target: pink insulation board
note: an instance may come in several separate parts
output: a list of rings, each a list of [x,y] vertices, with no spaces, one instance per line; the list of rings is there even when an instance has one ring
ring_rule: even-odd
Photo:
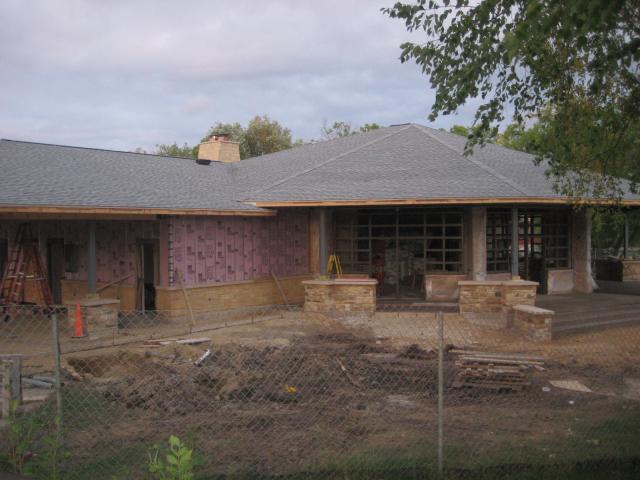
[[[186,285],[200,285],[247,280],[271,276],[271,270],[278,276],[291,276],[309,273],[309,216],[307,210],[282,210],[274,217],[176,217],[170,220],[169,233],[169,266],[182,272]]]
[[[283,210],[273,217],[176,217],[153,221],[96,221],[97,279],[98,283],[109,283],[136,272],[136,248],[139,240],[158,240],[160,286],[177,285],[173,273],[176,268],[183,274],[186,286],[201,285],[248,280],[270,276],[272,271],[279,276],[303,275],[309,272],[309,216],[307,210]],[[65,278],[69,280],[87,280],[87,257],[88,221],[32,221],[33,234],[38,237],[43,261],[46,266],[47,239],[63,239],[65,243],[79,245],[79,263],[77,272],[65,272]],[[0,239],[7,238],[11,250],[16,230],[20,222],[4,221],[0,223]],[[137,276],[133,275],[122,283],[135,284]]]
[[[136,272],[135,263],[136,242],[140,239],[160,239],[160,227],[159,222],[141,221],[96,221],[96,241],[97,281],[101,283],[109,283]],[[77,245],[79,249],[79,263],[77,272],[65,272],[65,280],[87,280],[88,234],[88,223],[84,221],[31,221],[32,234],[38,238],[40,251],[44,265],[46,266],[47,240],[52,239],[63,239],[65,244]],[[8,238],[9,248],[11,252],[18,225],[22,222],[4,221],[0,223],[0,238]],[[129,284],[135,284],[136,280],[135,274],[122,283]]]

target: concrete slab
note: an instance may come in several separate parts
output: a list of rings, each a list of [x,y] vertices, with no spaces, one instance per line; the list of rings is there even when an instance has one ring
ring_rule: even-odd
[[[538,295],[536,299],[536,306],[553,311],[558,315],[566,313],[591,312],[598,310],[606,311],[624,306],[638,306],[640,309],[640,295],[636,296],[632,295],[600,293],[596,294],[582,293],[573,293],[569,294],[549,295]]]

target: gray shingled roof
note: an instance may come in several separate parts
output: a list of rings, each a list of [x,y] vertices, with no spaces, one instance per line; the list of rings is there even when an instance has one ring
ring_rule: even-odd
[[[338,146],[339,140],[311,145],[242,162],[235,167],[241,190],[248,192],[244,199],[256,202],[318,201],[341,201],[375,199],[506,198],[520,197],[543,198],[562,197],[553,191],[553,182],[545,174],[545,166],[536,166],[532,155],[492,144],[475,148],[472,156],[463,156],[466,139],[461,136],[415,124],[407,124],[355,135],[358,141]],[[292,164],[299,158],[304,163],[297,169]],[[627,195],[627,199],[640,199],[639,195]]]
[[[230,210],[261,210],[247,204],[235,201],[234,183],[228,165],[216,163],[206,166],[196,164],[193,160],[123,152],[2,140],[0,146],[0,205],[25,206],[105,207],[124,208],[195,209]]]
[[[545,168],[534,164],[531,155],[494,145],[476,147],[472,156],[463,156],[465,137],[413,124],[389,127],[324,142],[314,143],[288,150],[231,164],[213,163],[209,166],[197,165],[193,160],[111,151],[3,140],[0,144],[0,205],[27,205],[260,211],[252,202],[331,201],[378,199],[487,198],[558,197],[544,172]],[[640,199],[639,195],[628,195],[627,199]]]

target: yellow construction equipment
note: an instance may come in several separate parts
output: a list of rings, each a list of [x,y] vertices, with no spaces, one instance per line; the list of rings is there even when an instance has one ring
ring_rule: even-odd
[[[327,275],[331,275],[334,271],[337,277],[342,277],[342,269],[339,257],[335,254],[331,254],[328,261],[327,268]]]

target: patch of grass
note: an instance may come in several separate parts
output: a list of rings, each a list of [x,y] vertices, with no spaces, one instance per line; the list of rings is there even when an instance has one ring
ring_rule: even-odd
[[[121,479],[142,478],[147,470],[148,452],[151,445],[143,443],[131,443],[116,445],[112,443],[100,452],[87,452],[80,458],[71,458],[62,473],[63,478],[68,479],[115,480]]]

